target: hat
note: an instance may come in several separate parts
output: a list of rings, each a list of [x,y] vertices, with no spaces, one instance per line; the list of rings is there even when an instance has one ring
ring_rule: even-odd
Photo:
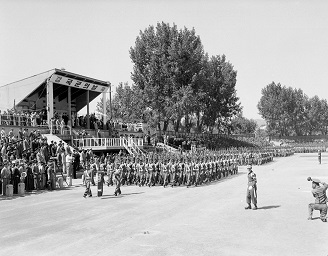
[[[318,179],[312,179],[312,182],[318,184],[320,183],[320,180]]]
[[[251,165],[247,165],[247,169],[252,169],[252,166]]]

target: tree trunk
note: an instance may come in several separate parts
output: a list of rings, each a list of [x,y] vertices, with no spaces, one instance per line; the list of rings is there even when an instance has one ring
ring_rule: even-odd
[[[178,117],[176,121],[175,130],[175,132],[178,132],[179,130],[181,119],[181,117]]]
[[[169,122],[168,120],[164,121],[163,130],[163,131],[167,131],[168,126]]]
[[[196,113],[197,119],[196,130],[199,134],[201,131],[201,126],[200,117],[200,113],[198,110]]]
[[[191,126],[188,112],[185,116],[185,131],[188,133],[190,133]]]

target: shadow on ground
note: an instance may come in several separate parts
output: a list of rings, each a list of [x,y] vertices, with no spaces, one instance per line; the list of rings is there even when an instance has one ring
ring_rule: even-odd
[[[200,185],[196,186],[194,185],[187,187],[190,188],[196,188],[200,187],[209,186],[215,185],[223,182],[234,178],[239,176],[247,174],[244,172],[239,172],[236,174],[230,175],[227,177],[222,177],[221,179],[212,181],[210,182],[204,183]],[[179,187],[178,185],[177,187]]]
[[[273,206],[268,206],[258,207],[258,210],[267,210],[271,209],[278,208],[281,206],[279,205],[271,205]]]
[[[120,195],[117,196],[113,195],[105,195],[101,196],[101,199],[107,199],[118,198],[127,196],[131,195],[142,194],[146,192],[137,192],[135,193],[124,193]]]

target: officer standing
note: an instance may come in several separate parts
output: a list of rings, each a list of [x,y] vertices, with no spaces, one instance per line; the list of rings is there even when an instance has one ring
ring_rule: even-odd
[[[246,201],[248,205],[245,209],[251,209],[251,201],[254,205],[254,206],[253,210],[257,210],[257,180],[256,175],[252,170],[252,166],[250,165],[247,166],[248,174],[248,184],[246,197]]]
[[[318,159],[320,165],[321,163],[321,150],[318,150]]]
[[[309,215],[308,220],[312,220],[313,209],[314,210],[319,210],[320,212],[320,218],[323,222],[327,222],[327,197],[326,193],[328,186],[328,184],[317,179],[311,179],[311,177],[308,177],[307,181],[312,181],[312,193],[315,198],[315,203],[310,203],[308,207],[309,207]]]

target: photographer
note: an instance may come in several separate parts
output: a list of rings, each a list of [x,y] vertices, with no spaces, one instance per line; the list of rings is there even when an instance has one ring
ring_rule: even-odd
[[[313,209],[314,210],[319,210],[320,212],[320,218],[323,222],[327,222],[327,197],[326,192],[328,188],[328,184],[317,179],[313,179],[310,177],[308,177],[307,181],[312,181],[312,193],[315,198],[315,203],[310,203],[308,207],[309,211],[309,215],[308,220],[312,220]]]

